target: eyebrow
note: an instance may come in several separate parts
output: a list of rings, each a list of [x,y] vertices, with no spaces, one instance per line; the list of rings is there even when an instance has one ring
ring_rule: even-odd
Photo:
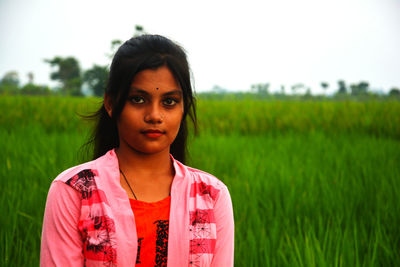
[[[136,92],[149,96],[151,95],[150,93],[142,89],[134,87],[131,87],[130,93],[131,92],[133,91]],[[175,89],[177,90],[174,90],[164,93],[163,96],[166,96],[178,94],[178,95],[182,96],[182,90],[181,90]]]

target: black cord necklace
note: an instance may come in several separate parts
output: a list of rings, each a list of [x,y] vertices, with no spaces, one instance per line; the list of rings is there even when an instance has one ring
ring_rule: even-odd
[[[127,179],[121,169],[120,170],[119,168],[120,172],[124,178],[133,195],[135,199],[136,201],[137,199],[137,198],[128,181],[127,180]]]

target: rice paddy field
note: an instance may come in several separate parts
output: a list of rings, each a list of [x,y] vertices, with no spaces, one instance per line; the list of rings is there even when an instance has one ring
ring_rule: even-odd
[[[400,266],[400,102],[392,101],[355,102],[349,101],[261,101],[253,100],[231,101],[200,100],[198,102],[199,135],[190,139],[190,156],[189,165],[210,172],[222,180],[229,188],[233,202],[235,219],[235,266]],[[41,226],[47,192],[51,182],[60,172],[87,159],[80,149],[87,138],[92,124],[81,119],[78,114],[87,114],[95,109],[100,103],[99,99],[43,97],[18,97],[0,96],[0,207],[2,214],[0,218],[0,266],[37,266],[39,262]]]

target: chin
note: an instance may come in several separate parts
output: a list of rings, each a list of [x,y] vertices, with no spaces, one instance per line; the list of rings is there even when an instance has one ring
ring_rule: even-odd
[[[163,152],[165,152],[167,150],[169,154],[169,145],[168,147],[152,146],[145,146],[147,147],[142,147],[134,148],[134,150],[140,153],[148,155],[157,154]]]

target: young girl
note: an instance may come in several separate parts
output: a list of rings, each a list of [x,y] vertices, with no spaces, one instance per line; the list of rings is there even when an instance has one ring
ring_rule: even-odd
[[[164,37],[156,35],[144,35],[129,40],[120,47],[113,59],[103,104],[96,115],[98,119],[93,138],[94,148],[94,160],[64,171],[54,180],[49,190],[44,218],[41,248],[41,266],[186,266],[233,266],[234,236],[234,227],[232,205],[227,187],[215,177],[207,173],[185,166],[185,159],[188,115],[192,121],[196,123],[194,100],[191,85],[189,68],[185,53],[181,47]]]

